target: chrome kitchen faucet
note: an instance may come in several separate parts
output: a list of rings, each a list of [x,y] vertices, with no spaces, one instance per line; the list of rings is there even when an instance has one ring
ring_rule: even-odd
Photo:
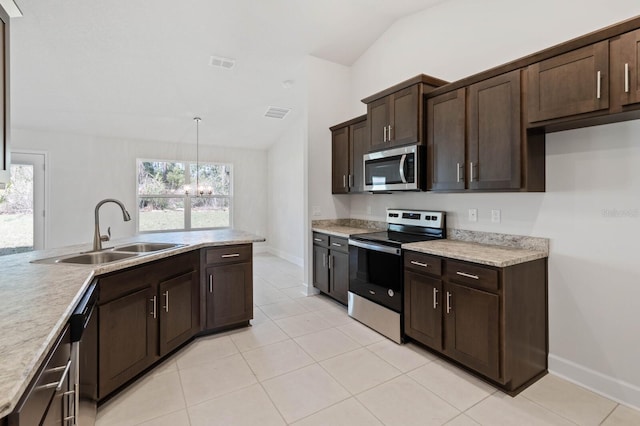
[[[130,214],[126,209],[123,203],[118,200],[114,199],[105,199],[97,203],[95,210],[95,225],[93,245],[93,251],[98,251],[102,250],[102,241],[109,241],[111,235],[109,226],[108,230],[107,235],[100,235],[99,220],[99,210],[102,205],[109,202],[112,202],[118,205],[121,209],[123,213],[123,218],[125,222],[131,220]]]

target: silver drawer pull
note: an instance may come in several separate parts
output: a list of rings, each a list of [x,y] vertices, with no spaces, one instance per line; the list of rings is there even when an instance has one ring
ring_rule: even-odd
[[[316,242],[323,242],[324,240],[320,238],[314,238],[313,240]]]
[[[231,254],[221,255],[221,258],[233,258],[238,257],[241,255],[237,253],[233,253],[235,254]]]
[[[54,382],[43,385],[37,387],[36,390],[42,390],[55,388],[56,391],[60,391],[71,366],[72,362],[70,358],[65,366],[56,367],[48,370],[45,372],[57,372],[63,370],[62,375],[58,382]]]
[[[430,265],[428,264],[411,260],[413,261],[410,261],[411,264],[422,267],[429,267]]]
[[[456,274],[462,276],[469,278],[476,279],[476,280],[479,279],[479,276],[466,273],[458,271],[457,270]]]
[[[332,246],[341,247],[344,245],[337,243],[332,243]]]
[[[369,290],[369,292],[371,295],[375,295],[376,294],[375,291],[371,290]]]

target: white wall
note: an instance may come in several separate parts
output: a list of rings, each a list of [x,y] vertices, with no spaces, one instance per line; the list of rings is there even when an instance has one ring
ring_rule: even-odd
[[[383,220],[386,207],[402,207],[446,210],[450,227],[546,237],[551,239],[549,271],[550,370],[628,404],[640,407],[640,339],[636,338],[640,315],[636,306],[640,296],[640,273],[636,260],[640,242],[640,179],[636,171],[640,159],[640,120],[546,135],[547,192],[540,194],[404,194],[351,196],[350,217]],[[534,2],[454,0],[404,19],[390,28],[352,67],[350,114],[342,118],[353,117],[367,110],[359,99],[417,74],[424,73],[452,81],[498,65],[639,14],[640,4],[636,0],[608,2],[576,0],[559,2],[548,0]],[[490,209],[502,210],[502,224],[491,224]],[[469,223],[466,218],[468,208],[478,208],[478,223]],[[372,207],[372,215],[366,215],[368,205]]]
[[[105,198],[116,198],[123,202],[133,217],[136,207],[136,159],[195,160],[195,144],[186,144],[103,138],[84,135],[56,133],[13,128],[12,150],[26,149],[44,151],[48,156],[49,169],[47,173],[48,182],[47,231],[47,248],[57,247],[80,243],[89,243],[93,240],[94,209],[97,202]],[[200,161],[224,162],[233,163],[234,183],[233,227],[264,236],[267,232],[267,158],[266,151],[210,147],[200,143]],[[111,203],[101,208],[101,229],[105,234],[107,227],[111,225],[113,238],[135,235],[135,222],[123,222],[119,208]]]
[[[306,196],[305,217],[306,231],[304,235],[305,280],[308,295],[313,293],[311,272],[311,244],[310,223],[311,219],[328,219],[345,217],[349,216],[350,201],[347,195],[331,196],[331,132],[328,128],[349,118],[349,103],[351,91],[350,78],[350,68],[314,57],[307,57],[308,99],[307,133],[308,137],[305,154],[306,186]],[[315,209],[318,213],[311,216]]]
[[[268,228],[267,245],[270,252],[301,266],[304,264],[304,233],[306,228],[304,219],[305,205],[304,153],[307,140],[306,118],[300,118],[268,149]]]

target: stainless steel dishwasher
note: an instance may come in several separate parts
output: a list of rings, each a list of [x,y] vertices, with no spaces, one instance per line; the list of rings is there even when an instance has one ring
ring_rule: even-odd
[[[78,304],[71,317],[70,323],[71,333],[71,355],[74,368],[73,375],[75,395],[75,426],[91,426],[95,424],[97,409],[97,351],[98,325],[97,304],[98,292],[97,282],[94,279]]]

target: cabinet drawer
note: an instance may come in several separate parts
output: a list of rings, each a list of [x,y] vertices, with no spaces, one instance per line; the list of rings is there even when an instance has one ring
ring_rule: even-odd
[[[316,245],[324,247],[328,247],[329,245],[329,236],[325,234],[314,232],[313,235],[313,244]]]
[[[499,290],[498,277],[498,271],[496,270],[464,262],[460,262],[451,260],[446,260],[445,267],[445,272],[448,279],[455,282],[466,284],[476,288],[495,292]]]
[[[329,238],[329,247],[331,250],[340,251],[346,253],[348,252],[348,239],[339,237],[331,236]]]
[[[440,276],[441,274],[441,268],[442,260],[437,257],[423,254],[418,252],[410,251],[404,251],[404,266],[405,268],[414,270],[421,273],[425,273]]]
[[[69,367],[71,360],[71,354],[70,329],[68,325],[62,335],[56,343],[47,358],[41,371],[24,394],[22,400],[18,405],[14,412],[9,416],[9,425],[33,425],[40,424],[55,393],[57,385],[64,382],[64,378],[69,376]],[[61,391],[67,390],[63,388]]]
[[[206,250],[205,260],[206,264],[215,264],[215,265],[232,263],[245,262],[251,261],[252,255],[252,246],[249,244],[245,245],[225,246],[215,248],[211,248]]]

